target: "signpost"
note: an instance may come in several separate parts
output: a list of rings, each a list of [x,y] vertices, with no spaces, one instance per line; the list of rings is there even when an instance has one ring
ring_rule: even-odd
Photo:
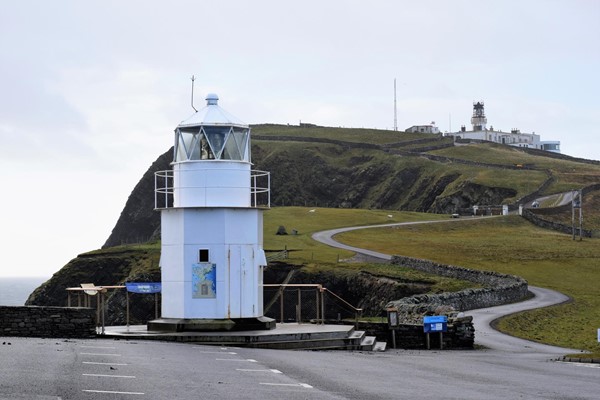
[[[443,349],[443,332],[447,332],[447,316],[423,316],[424,331],[426,334],[426,345],[427,349],[430,349],[430,333],[435,332],[439,332],[440,342],[440,349]]]
[[[126,313],[126,324],[129,328],[129,293],[146,294],[154,294],[155,300],[155,318],[158,318],[158,293],[161,293],[162,286],[160,282],[129,282],[125,283],[127,294],[127,299],[126,304],[127,308]]]
[[[398,316],[398,312],[397,308],[389,308],[387,309],[388,319],[388,326],[391,331],[392,329],[392,338],[393,348],[396,349],[396,330],[398,329],[399,323]]]
[[[139,282],[127,282],[126,284],[127,292],[136,293],[146,294],[159,293],[161,292],[161,283],[145,282],[137,283]]]

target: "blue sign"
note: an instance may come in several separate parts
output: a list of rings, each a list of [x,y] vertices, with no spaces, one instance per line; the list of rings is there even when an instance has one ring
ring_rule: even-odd
[[[127,291],[133,293],[149,294],[156,293],[161,293],[161,283],[142,282],[138,283],[132,282],[125,283]]]
[[[437,332],[447,332],[447,316],[426,316],[423,318],[424,328],[424,333]]]

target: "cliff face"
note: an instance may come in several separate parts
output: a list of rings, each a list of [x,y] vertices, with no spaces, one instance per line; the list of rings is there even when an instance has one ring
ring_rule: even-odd
[[[79,287],[81,283],[92,283],[98,285],[121,285],[128,281],[160,281],[160,271],[159,266],[160,250],[158,245],[152,246],[142,246],[130,248],[114,248],[104,251],[96,251],[79,255],[57,272],[50,279],[35,290],[26,301],[26,305],[53,306],[66,306],[68,298],[67,287]]]
[[[373,208],[445,213],[453,213],[458,208],[465,208],[478,203],[497,204],[515,195],[515,190],[508,188],[495,188],[471,183],[459,166],[423,157],[418,153],[392,154],[379,145],[354,143],[334,140],[301,139],[292,137],[272,139],[263,137],[252,141],[253,169],[271,171],[271,205],[276,206],[288,206],[292,205],[355,208]],[[60,270],[47,282],[33,292],[26,303],[30,305],[65,305],[67,300],[65,288],[78,286],[82,283],[94,283],[98,285],[120,284],[126,281],[160,281],[160,272],[158,266],[160,255],[160,213],[154,210],[154,172],[169,169],[173,152],[172,148],[157,158],[132,191],[111,234],[103,246],[103,250],[80,255]],[[114,302],[114,309],[123,309],[124,296],[118,293],[108,299],[109,303]],[[394,286],[393,291],[407,289]],[[129,247],[119,247],[125,244],[137,244]]]
[[[254,140],[252,145],[253,169],[271,171],[271,205],[276,206],[312,206],[354,208],[368,208],[443,213],[453,213],[476,204],[501,204],[505,199],[515,197],[516,191],[511,188],[497,188],[469,182],[457,168],[451,169],[439,162],[420,158],[417,154],[407,157],[384,153],[381,149],[348,147],[342,143],[311,143],[290,138],[286,141]],[[110,236],[104,244],[103,248],[133,243],[142,243],[160,238],[160,213],[154,210],[154,175],[156,171],[170,169],[173,152],[172,148],[157,158],[133,190]],[[448,195],[450,185],[457,185]]]
[[[131,243],[143,243],[155,238],[160,237],[160,213],[154,210],[154,173],[158,171],[170,169],[170,164],[173,159],[173,147],[166,152],[159,156],[142,177],[131,193],[119,218],[109,237],[102,247],[105,248]]]

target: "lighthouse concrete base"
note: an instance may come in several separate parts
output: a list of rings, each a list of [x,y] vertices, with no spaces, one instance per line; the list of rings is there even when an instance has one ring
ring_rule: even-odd
[[[276,323],[274,319],[262,316],[263,317],[249,318],[227,319],[190,319],[162,318],[148,322],[147,327],[148,331],[167,332],[198,332],[221,331],[240,331],[263,330],[268,330],[275,329]]]

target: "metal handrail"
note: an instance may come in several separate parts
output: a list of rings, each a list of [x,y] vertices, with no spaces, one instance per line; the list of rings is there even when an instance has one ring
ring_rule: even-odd
[[[363,316],[362,315],[363,308],[358,308],[353,306],[349,303],[333,292],[327,289],[328,288],[324,288],[321,290],[326,291],[332,295],[350,308],[354,310],[355,314],[355,328],[358,329],[359,316]]]
[[[335,298],[354,311],[355,317],[355,328],[358,329],[358,320],[362,313],[363,309],[352,306],[352,305],[338,295],[326,288],[325,288],[320,284],[263,284],[262,287],[279,287],[280,289],[278,295],[281,299],[280,305],[281,309],[280,313],[281,313],[280,321],[283,322],[283,292],[284,288],[292,287],[303,288],[314,288],[318,290],[317,298],[316,311],[317,316],[316,320],[321,324],[325,324],[325,308],[324,293],[326,292],[332,294]],[[298,318],[298,323],[300,323],[300,318]],[[300,303],[300,298],[297,299]],[[297,305],[299,308],[300,304]]]
[[[250,187],[251,207],[255,208],[262,207],[270,208],[270,203],[271,199],[270,192],[270,172],[258,170],[251,170],[251,183]],[[174,170],[164,170],[155,172],[155,209],[163,209],[172,208],[172,200],[168,197],[173,195],[176,188],[175,188],[173,180],[174,174]],[[259,205],[259,201],[258,197],[262,194],[267,194],[266,204]],[[164,205],[159,206],[159,200],[164,194]],[[263,186],[259,186],[259,180],[266,178],[266,184],[263,183]]]
[[[169,196],[173,194],[174,190],[173,179],[173,170],[164,170],[155,172],[155,209],[160,209],[169,208]],[[158,204],[159,195],[161,195],[164,194],[164,207],[159,207]],[[159,187],[159,180],[162,178],[163,185]]]
[[[277,252],[267,255],[266,256],[267,262],[275,261],[278,260],[287,259],[288,257],[288,250],[284,250]]]
[[[361,308],[357,308],[353,306],[342,298],[333,292],[326,288],[321,289],[324,291],[326,291],[331,294],[346,305],[353,310],[358,313],[358,312],[362,312],[364,310]]]

